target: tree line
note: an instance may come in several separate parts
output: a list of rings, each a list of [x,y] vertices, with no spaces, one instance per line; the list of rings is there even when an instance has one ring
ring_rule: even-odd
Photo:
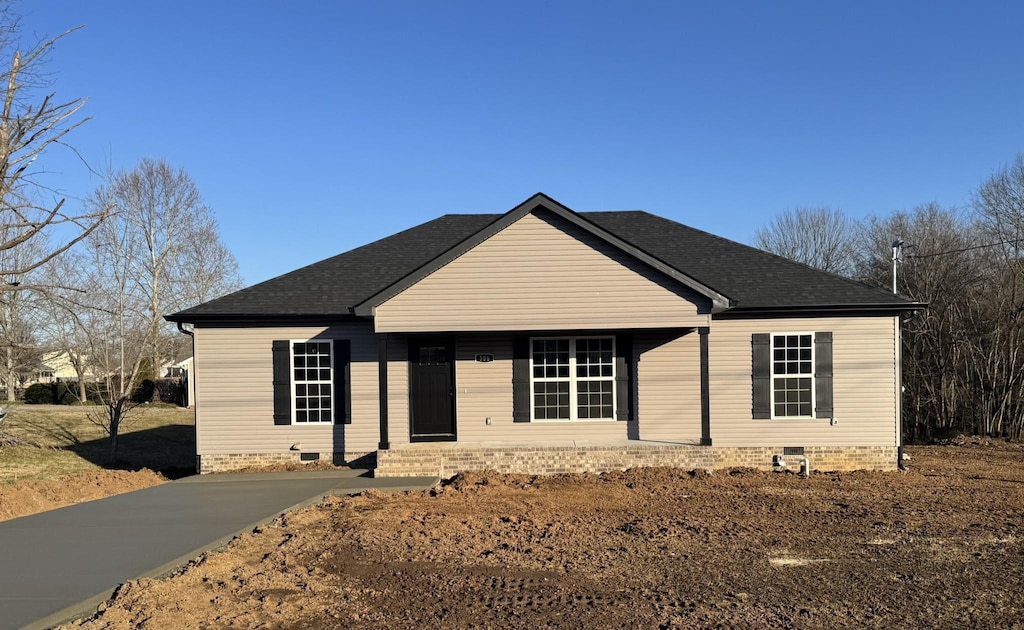
[[[962,207],[944,207],[931,203],[858,221],[831,207],[800,208],[780,214],[756,232],[754,245],[793,260],[875,286],[892,289],[892,252],[897,252],[896,279],[898,293],[929,305],[928,309],[903,318],[902,329],[904,439],[922,442],[964,434],[1020,439],[1024,425],[1024,154],[1018,154],[1013,162],[992,174],[970,196],[970,201]]]
[[[77,373],[77,397],[82,401],[98,398],[99,403],[88,412],[90,419],[108,432],[114,458],[121,425],[138,399],[134,394],[143,376],[154,377],[184,338],[163,321],[162,316],[242,287],[235,259],[222,242],[212,210],[206,205],[195,182],[183,169],[159,158],[145,158],[132,167],[101,174],[102,182],[88,198],[70,201],[59,194],[46,164],[54,151],[66,150],[80,158],[72,143],[72,132],[90,119],[82,114],[86,98],[62,99],[53,88],[53,79],[45,66],[56,44],[77,29],[37,41],[26,41],[9,3],[0,4],[0,93],[4,99],[0,116],[0,383],[8,400],[14,400],[20,385],[41,368],[44,354],[62,356]]]

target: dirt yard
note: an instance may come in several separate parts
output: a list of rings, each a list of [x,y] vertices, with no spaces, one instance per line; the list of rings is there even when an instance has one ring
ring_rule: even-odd
[[[70,474],[55,480],[32,480],[0,485],[0,521],[6,520],[69,505],[153,486],[168,481],[163,475],[147,470],[135,471],[100,470]]]
[[[157,406],[152,408],[142,407],[133,410],[123,428],[117,461],[110,461],[108,440],[103,430],[88,418],[100,408],[56,405],[19,405],[12,406],[8,416],[0,426],[0,521],[107,496],[144,488],[192,473],[195,459],[194,416],[191,410]]]
[[[769,628],[1024,628],[1024,447],[977,441],[959,446],[913,448],[910,473],[815,474],[810,478],[742,470],[708,475],[668,469],[638,470],[612,474],[539,478],[487,474],[462,476],[436,491],[393,496],[371,493],[299,511],[201,558],[169,579],[127,583],[95,618],[74,625],[87,628],[337,628],[730,627]]]

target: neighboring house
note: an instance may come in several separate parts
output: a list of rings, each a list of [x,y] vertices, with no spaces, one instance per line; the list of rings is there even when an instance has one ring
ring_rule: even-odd
[[[690,468],[771,467],[775,456],[804,457],[821,469],[896,468],[900,441],[900,315],[923,305],[641,211],[577,213],[540,193],[503,215],[447,215],[395,235],[167,317],[171,321],[193,324],[197,393],[197,450],[202,473],[257,463],[328,458],[338,462],[376,462],[376,475],[451,474],[465,468],[540,473],[667,465]]]
[[[185,407],[193,407],[195,399],[195,383],[192,377],[194,361],[192,355],[182,360],[169,360],[164,362],[161,367],[162,378],[176,378],[185,380],[185,398],[183,402]]]
[[[42,355],[41,364],[24,384],[25,387],[38,383],[47,383],[77,381],[78,375],[67,351],[52,351]],[[94,380],[93,371],[87,367],[85,376],[87,380]]]
[[[40,363],[33,372],[20,386],[27,387],[39,383],[49,384],[56,381],[55,368],[44,363]]]

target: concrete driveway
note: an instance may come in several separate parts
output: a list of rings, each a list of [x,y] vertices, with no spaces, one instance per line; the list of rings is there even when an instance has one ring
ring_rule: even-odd
[[[91,612],[126,580],[163,575],[206,551],[226,544],[230,539],[291,510],[320,501],[327,494],[353,494],[366,489],[395,490],[429,489],[437,478],[404,478],[376,479],[360,475],[366,471],[340,471],[208,475],[191,477],[154,487],[7,521],[0,523],[0,628],[46,628]]]

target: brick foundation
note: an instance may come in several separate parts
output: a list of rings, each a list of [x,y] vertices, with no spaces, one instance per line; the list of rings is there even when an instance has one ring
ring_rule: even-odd
[[[639,467],[671,467],[708,470],[744,467],[772,470],[773,456],[783,453],[783,447],[728,447],[650,444],[599,446],[520,446],[418,445],[378,451],[375,477],[436,476],[447,478],[459,472],[475,470],[492,470],[503,473],[542,474],[601,472]],[[897,466],[897,448],[893,447],[805,447],[803,456],[786,456],[787,469],[797,471],[801,457],[807,457],[813,471],[895,470]]]
[[[280,453],[215,454],[197,455],[197,471],[201,474],[224,472],[253,467],[263,467],[284,464],[309,464],[325,462],[362,468],[373,468],[376,463],[376,452],[364,453],[345,453],[319,452],[319,460],[303,461],[299,458],[301,454],[298,450]]]

